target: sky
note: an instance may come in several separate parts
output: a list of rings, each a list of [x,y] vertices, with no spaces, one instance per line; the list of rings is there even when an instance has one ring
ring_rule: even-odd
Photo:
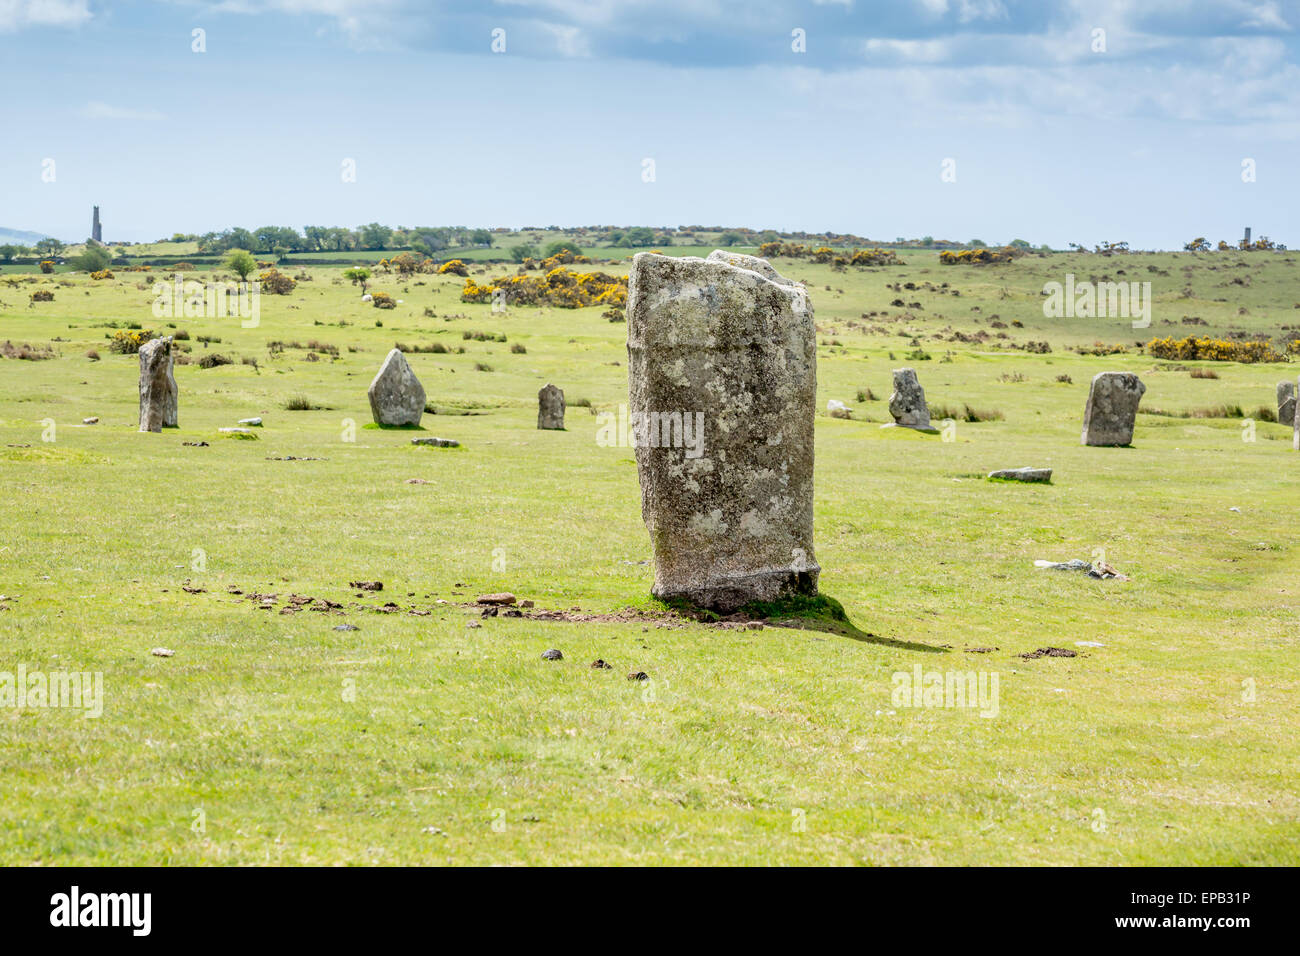
[[[1000,243],[1019,238],[1055,246],[1125,241],[1135,248],[1178,248],[1196,236],[1235,241],[1246,227],[1295,248],[1300,239],[1300,0],[892,0],[220,0],[0,0],[0,130],[0,226],[80,241],[90,233],[91,205],[100,204],[106,240],[145,241],[236,226],[385,223],[392,226],[715,225]]]

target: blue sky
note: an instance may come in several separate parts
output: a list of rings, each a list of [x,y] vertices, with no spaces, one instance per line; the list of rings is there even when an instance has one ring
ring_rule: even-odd
[[[998,242],[1022,237],[1036,243],[1127,241],[1136,248],[1175,248],[1194,236],[1235,240],[1245,225],[1293,247],[1300,245],[1300,3],[1274,0],[1056,2],[1009,0],[803,0],[459,0],[227,0],[220,2],[0,0],[0,69],[7,82],[0,115],[7,136],[0,158],[0,225],[80,240],[88,234],[91,204],[102,206],[107,238],[138,241],[240,225],[440,225],[713,224]],[[206,52],[192,52],[195,28],[205,30]],[[495,29],[505,30],[505,53],[491,51]],[[1242,162],[1254,160],[1255,182],[1242,182]],[[356,182],[342,181],[346,159],[356,162]],[[955,160],[955,182],[941,178],[946,159]],[[42,182],[43,162],[53,159],[54,182]],[[646,158],[654,160],[654,182],[642,180]]]

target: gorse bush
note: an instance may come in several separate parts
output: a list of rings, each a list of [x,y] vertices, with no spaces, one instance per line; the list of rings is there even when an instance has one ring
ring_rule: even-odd
[[[372,294],[372,304],[375,308],[384,309],[395,309],[396,302],[391,295],[385,292],[376,292]]]
[[[107,269],[95,271],[90,273],[90,278],[93,280],[100,280],[113,279],[114,277],[113,273]]]
[[[259,276],[261,291],[267,294],[286,295],[293,291],[297,283],[293,278],[280,272],[273,268],[263,272]]]
[[[111,351],[121,354],[137,354],[141,346],[155,337],[153,330],[141,329],[137,330],[123,329],[113,333],[109,340],[109,347]]]
[[[565,308],[576,308],[588,306],[625,306],[627,294],[627,278],[613,276],[603,273],[578,273],[558,266],[541,277],[522,275],[494,278],[484,285],[478,285],[473,278],[467,278],[461,296],[462,302],[483,303],[492,301],[498,289],[507,304],[544,305]]]
[[[1275,350],[1268,341],[1257,340],[1242,342],[1233,342],[1205,337],[1190,336],[1180,340],[1169,337],[1152,339],[1146,346],[1147,352],[1154,357],[1164,359],[1226,361],[1248,363],[1290,361],[1289,355]]]

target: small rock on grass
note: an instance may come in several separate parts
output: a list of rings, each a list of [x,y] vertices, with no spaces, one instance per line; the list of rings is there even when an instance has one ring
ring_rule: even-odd
[[[516,603],[516,596],[509,592],[500,592],[481,595],[476,599],[476,603],[490,605],[511,605]]]
[[[1015,481],[1033,483],[1050,483],[1053,469],[1047,468],[1036,468],[1027,466],[1016,469],[1007,469],[991,471],[988,475],[988,480]]]
[[[562,660],[563,656],[560,650],[556,649],[548,649],[541,654],[542,660],[555,661]]]
[[[1047,647],[1016,655],[1024,659],[1036,659],[1044,657],[1063,657],[1070,658],[1078,656],[1077,652],[1069,649],[1051,647]]]
[[[154,656],[161,657],[170,657],[174,656],[174,650],[163,647],[157,647],[152,649],[150,653]]]
[[[476,620],[469,620],[466,626],[469,628],[481,628],[482,626],[481,622]]]
[[[590,667],[594,669],[612,669],[612,666],[602,659],[597,659],[590,664]]]
[[[460,443],[456,440],[433,437],[412,438],[410,442],[414,445],[449,448],[454,447],[459,447]]]
[[[360,630],[356,625],[346,623],[338,625],[333,628],[334,631],[339,631],[343,632]]]
[[[635,671],[628,673],[627,678],[630,681],[644,681],[649,679],[648,674],[643,671]]]

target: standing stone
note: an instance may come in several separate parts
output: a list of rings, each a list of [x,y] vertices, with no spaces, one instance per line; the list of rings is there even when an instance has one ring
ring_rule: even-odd
[[[889,409],[897,425],[928,430],[931,426],[930,415],[924,391],[919,382],[915,371],[910,368],[902,368],[893,371],[893,381],[894,391],[889,400]]]
[[[1285,380],[1277,385],[1277,406],[1278,422],[1283,423],[1290,423],[1294,421],[1296,405],[1296,384]]]
[[[147,341],[139,348],[139,432],[160,432],[163,427],[178,427],[178,394],[173,372],[172,337],[167,336]]]
[[[1081,444],[1093,446],[1128,446],[1132,441],[1136,414],[1140,400],[1146,389],[1136,374],[1127,372],[1102,372],[1093,377],[1086,406]]]
[[[1300,450],[1300,387],[1297,391],[1298,400],[1295,403],[1292,422],[1293,426],[1293,450]]]
[[[393,426],[418,425],[424,411],[426,398],[424,390],[400,350],[394,348],[388,355],[368,389],[368,396],[374,421],[378,425]]]
[[[654,549],[654,596],[728,613],[752,601],[776,601],[796,594],[815,595],[819,572],[813,549],[813,476],[816,387],[816,345],[813,312],[803,287],[783,278],[763,260],[716,251],[706,259],[638,253],[633,260],[627,299],[631,442],[635,447],[644,516]]]
[[[565,426],[564,421],[566,408],[564,394],[560,388],[551,384],[547,384],[538,392],[538,401],[539,405],[537,429],[546,429],[563,430]]]

